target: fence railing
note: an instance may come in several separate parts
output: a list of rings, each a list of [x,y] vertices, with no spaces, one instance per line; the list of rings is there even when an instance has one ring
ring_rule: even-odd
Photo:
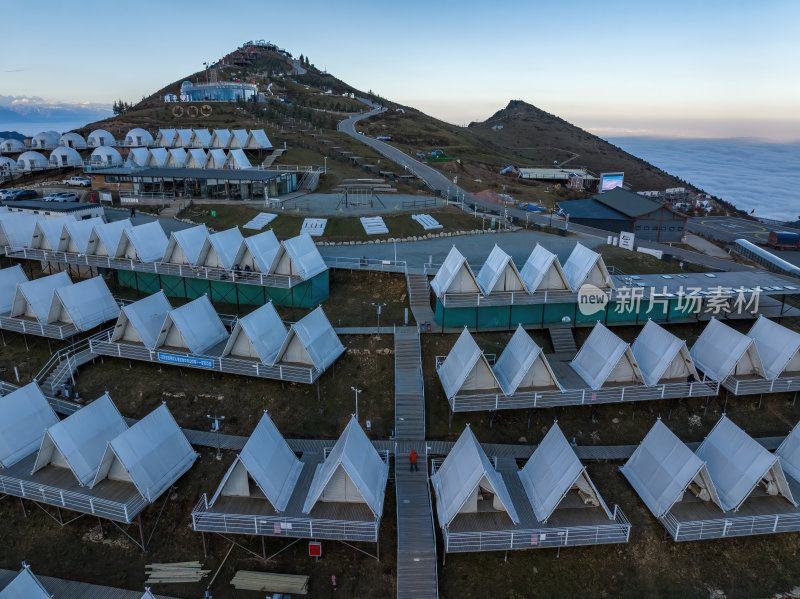
[[[723,387],[735,395],[749,395],[769,393],[776,393],[800,391],[800,378],[795,378],[791,377],[771,379],[739,379],[734,376],[729,376],[720,383]]]
[[[77,327],[73,324],[58,325],[52,324],[45,324],[35,321],[7,316],[0,316],[0,329],[6,330],[14,332],[56,339],[67,339],[78,333]]]
[[[323,259],[329,268],[372,271],[403,273],[407,273],[407,263],[403,260],[383,260],[364,257],[324,256]]]
[[[720,518],[692,521],[680,521],[670,512],[659,519],[676,542],[746,536],[800,531],[800,513],[796,512],[750,516],[732,514]]]

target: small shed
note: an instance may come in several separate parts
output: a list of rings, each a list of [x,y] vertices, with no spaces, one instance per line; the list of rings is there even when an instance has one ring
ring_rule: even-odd
[[[143,128],[133,128],[125,135],[125,145],[129,147],[146,147],[154,145],[154,140],[151,134]]]
[[[60,288],[72,285],[70,278],[64,271],[18,284],[10,316],[18,318],[30,318],[42,323],[46,322],[55,291]]]
[[[636,361],[640,368],[645,383],[650,386],[666,383],[679,382],[685,382],[691,377],[695,380],[699,380],[699,376],[693,362],[685,341],[677,337],[651,320],[648,321],[632,345],[631,350]]]
[[[203,295],[192,301],[169,312],[165,319],[155,345],[156,349],[173,349],[193,354],[200,355],[228,339],[228,333],[207,296]]]
[[[189,144],[189,147],[194,148],[201,148],[206,149],[210,147],[211,137],[211,132],[207,129],[193,129]]]
[[[120,166],[124,163],[121,154],[114,148],[109,145],[102,145],[95,148],[89,156],[89,160],[91,164],[99,166]]]
[[[321,305],[292,325],[278,352],[275,363],[291,366],[296,365],[313,368],[320,372],[325,370],[346,350],[327,318]]]
[[[267,273],[271,271],[276,258],[280,251],[281,245],[277,238],[272,230],[268,230],[262,233],[244,238],[240,248],[234,261],[243,270],[249,266],[251,270],[256,272]]]
[[[48,168],[50,165],[48,159],[40,153],[36,151],[25,151],[17,157],[17,170],[24,171],[30,171],[44,169]]]
[[[767,379],[775,379],[781,377],[800,377],[800,334],[759,314],[758,320],[754,323],[747,336],[754,340]]]
[[[162,260],[163,263],[194,265],[198,264],[198,259],[209,235],[206,225],[198,225],[193,227],[172,232]]]
[[[542,391],[563,390],[544,354],[542,349],[519,324],[515,332],[492,368],[495,376],[504,394],[511,395],[520,391]]]
[[[206,153],[204,149],[198,148],[190,148],[187,152],[182,168],[203,168],[206,160]]]
[[[437,297],[442,297],[447,293],[481,293],[481,288],[465,257],[453,245],[444,262],[431,282],[430,285]]]
[[[129,219],[118,220],[107,223],[96,224],[91,233],[87,244],[86,253],[90,255],[116,257],[118,252],[120,242],[123,231],[129,231],[134,227]]]
[[[271,301],[247,315],[237,320],[229,339],[221,356],[249,360],[255,360],[268,365],[274,364],[287,333],[287,329]]]
[[[234,262],[240,249],[244,239],[237,225],[229,229],[208,235],[198,256],[197,265],[212,268],[217,268],[229,270],[234,266]]]
[[[41,443],[45,429],[58,423],[59,419],[37,384],[33,382],[19,388],[4,396],[0,396],[0,469],[10,467],[37,450]]]
[[[292,276],[298,276],[303,280],[307,280],[324,271],[328,268],[310,235],[303,234],[283,241],[270,269],[269,274]]]
[[[724,381],[728,376],[767,377],[754,339],[737,331],[712,317],[691,349],[690,354],[695,363],[706,376],[716,381]]]
[[[481,268],[476,278],[484,294],[490,294],[496,292],[527,292],[524,282],[511,257],[496,244]]]
[[[117,252],[115,257],[136,260],[143,262],[153,262],[160,261],[163,257],[168,244],[168,239],[158,220],[140,225],[136,225],[129,229],[124,229],[121,233]]]
[[[79,331],[88,331],[105,322],[117,319],[120,313],[120,309],[102,277],[98,276],[56,289],[48,312],[47,323],[52,324],[74,324]]]
[[[205,161],[202,168],[209,169],[220,169],[224,168],[227,158],[225,150],[221,149],[210,149],[206,155]]]
[[[452,399],[456,394],[465,393],[485,394],[490,393],[502,393],[503,389],[487,359],[466,327],[465,327],[445,360],[437,370],[438,375],[448,399]]]
[[[72,147],[60,145],[51,152],[49,156],[49,160],[50,166],[61,168],[70,167],[79,167],[83,165],[83,159],[76,149]]]
[[[520,274],[527,289],[530,293],[546,290],[570,291],[570,284],[556,255],[537,243],[524,265]]]
[[[173,309],[162,289],[156,293],[145,297],[135,302],[122,306],[117,322],[111,336],[111,341],[116,343],[139,344],[150,349],[154,348],[162,330],[167,314]]]
[[[102,129],[97,129],[90,133],[87,139],[87,143],[89,147],[97,148],[104,146],[112,146],[116,145],[116,141],[113,135],[107,131]]]
[[[642,374],[629,345],[613,333],[601,323],[597,322],[589,336],[574,359],[569,363],[573,370],[578,373],[591,389],[596,390],[606,387],[637,385],[645,385]]]
[[[250,130],[243,149],[256,150],[265,150],[272,149],[273,147],[264,130],[261,129]]]
[[[88,143],[80,134],[73,132],[69,132],[62,135],[59,140],[59,145],[64,146],[78,150],[82,150],[87,149]]]
[[[241,170],[246,169],[251,169],[252,165],[242,149],[231,149],[224,164],[224,168]]]
[[[10,312],[13,306],[18,284],[26,283],[28,279],[20,265],[16,265],[2,269],[0,269],[0,314],[5,314]]]
[[[609,290],[614,289],[614,285],[601,255],[577,242],[575,247],[564,265],[563,269],[571,288],[577,292],[583,284],[590,284],[602,290]]]

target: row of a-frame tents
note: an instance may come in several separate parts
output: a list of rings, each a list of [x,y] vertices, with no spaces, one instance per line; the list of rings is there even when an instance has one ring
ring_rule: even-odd
[[[243,149],[211,149],[207,151],[201,148],[158,148],[132,148],[123,162],[120,155],[120,161],[125,168],[137,169],[158,168],[210,169],[250,169],[254,167]],[[96,154],[102,159],[108,152],[97,149]],[[94,153],[90,157],[90,162],[97,162],[93,159]]]
[[[216,129],[212,130],[204,129],[159,129],[152,145],[163,148],[227,149],[232,150],[238,149],[243,150],[265,150],[273,147],[264,130],[260,129],[249,130],[245,129]]]
[[[37,385],[32,383],[0,398],[0,489],[3,493],[48,505],[123,523],[139,522],[142,549],[145,544],[139,513],[166,492],[191,466],[198,457],[164,404],[129,427],[108,395],[104,395],[62,420],[58,418]]]
[[[444,541],[445,553],[507,550],[618,543],[625,543],[629,540],[630,524],[616,504],[611,511],[608,507],[558,425],[554,424],[521,469],[513,458],[489,458],[468,426],[444,459],[433,459],[431,481],[435,496],[438,519]]]
[[[76,597],[90,598],[111,597],[115,599],[166,599],[161,596],[154,595],[149,588],[145,588],[145,592],[128,590],[43,576],[39,577],[33,573],[30,566],[23,562],[22,567],[18,573],[14,574],[9,572],[13,576],[7,584],[3,584],[6,572],[0,570],[0,599],[70,599]]]
[[[557,355],[549,357],[520,325],[498,358],[492,365],[467,329],[463,331],[445,359],[437,359],[437,372],[452,412],[547,407],[558,405],[595,405],[609,402],[716,395],[717,387],[713,382],[701,381],[685,343],[653,321],[648,322],[631,346],[598,321],[576,356],[570,362]]]
[[[123,307],[114,328],[107,337],[90,339],[90,348],[96,354],[229,372],[242,375],[307,383],[312,383],[346,350],[320,306],[287,328],[271,302],[236,320],[230,334],[205,294],[182,306],[173,309],[163,291],[159,292]]]
[[[119,316],[120,308],[107,286],[103,278],[99,276],[73,283],[64,271],[28,281],[20,265],[0,270],[0,329],[46,337],[61,339],[69,338],[79,332],[88,331]]]
[[[354,418],[350,420],[343,433],[332,448],[306,448],[299,458],[281,435],[266,412],[244,447],[226,473],[210,500],[205,493],[192,513],[194,530],[203,533],[236,534],[283,537],[330,539],[348,541],[378,542],[378,534],[389,470],[387,452],[378,452]]]

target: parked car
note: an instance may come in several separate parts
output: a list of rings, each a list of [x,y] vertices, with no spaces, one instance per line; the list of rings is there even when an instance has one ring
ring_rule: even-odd
[[[14,189],[9,192],[4,199],[7,201],[17,201],[34,199],[38,199],[38,195],[35,191],[31,190],[21,189]]]
[[[12,189],[0,189],[0,200],[5,200],[14,190]]]
[[[61,182],[65,185],[72,186],[87,187],[91,186],[91,180],[85,177],[78,176],[74,176],[64,180]]]
[[[78,195],[73,192],[54,192],[43,198],[42,197],[43,201],[54,202],[75,202],[79,201]]]

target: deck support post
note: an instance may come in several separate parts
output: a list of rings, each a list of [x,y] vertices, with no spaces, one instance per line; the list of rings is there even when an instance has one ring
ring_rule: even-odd
[[[508,561],[508,550],[505,550],[504,555],[504,563],[507,563]]]
[[[99,516],[97,517],[100,531],[101,538],[104,538],[105,536],[104,528],[103,525],[102,520]]]
[[[137,517],[137,522],[140,535],[142,550],[144,552],[146,552],[146,545],[144,535],[143,527],[142,524],[141,515],[140,513]]]
[[[703,415],[704,417],[706,416],[708,407],[711,400],[711,396],[708,396],[706,402],[704,409]]]
[[[452,428],[453,415],[454,415],[452,408],[452,406],[449,410],[448,427],[451,428]]]
[[[793,397],[792,406],[794,406],[796,402],[797,396],[797,391],[795,391]],[[5,342],[4,343],[5,345]]]
[[[596,404],[592,404],[591,411],[591,422],[594,423],[596,422],[598,413],[599,412],[598,405]]]
[[[492,428],[494,419],[496,414],[497,414],[497,410],[490,410],[489,413],[490,417],[489,424],[490,428]]]
[[[61,508],[59,507],[57,507],[58,520],[61,525],[63,525],[64,524],[62,515]]]
[[[528,409],[527,428],[530,429],[532,416],[534,411],[533,407]]]
[[[727,405],[729,394],[729,392],[726,388],[725,398],[722,412],[725,413],[727,412]]]
[[[266,560],[267,556],[266,557],[265,537],[264,535],[261,535],[262,555],[264,560]]]
[[[29,351],[29,348],[27,340],[27,336],[24,332],[23,335],[23,337],[26,348],[26,351]]]
[[[320,391],[319,381],[318,378],[315,382],[316,389],[318,402],[319,403],[321,402]]]
[[[24,505],[23,499],[20,497],[19,499],[20,503],[23,513],[24,516],[27,520],[28,515]]]
[[[675,406],[676,400],[675,398],[670,398],[668,413],[668,418],[666,419],[670,420],[672,412]]]
[[[759,397],[758,409],[761,409],[762,406],[763,394],[760,394]]]
[[[635,418],[635,414],[636,408],[638,402],[633,402],[632,405],[632,420],[636,419]]]
[[[202,543],[203,547],[204,557],[207,557],[208,554],[205,533],[201,531],[201,535]]]

